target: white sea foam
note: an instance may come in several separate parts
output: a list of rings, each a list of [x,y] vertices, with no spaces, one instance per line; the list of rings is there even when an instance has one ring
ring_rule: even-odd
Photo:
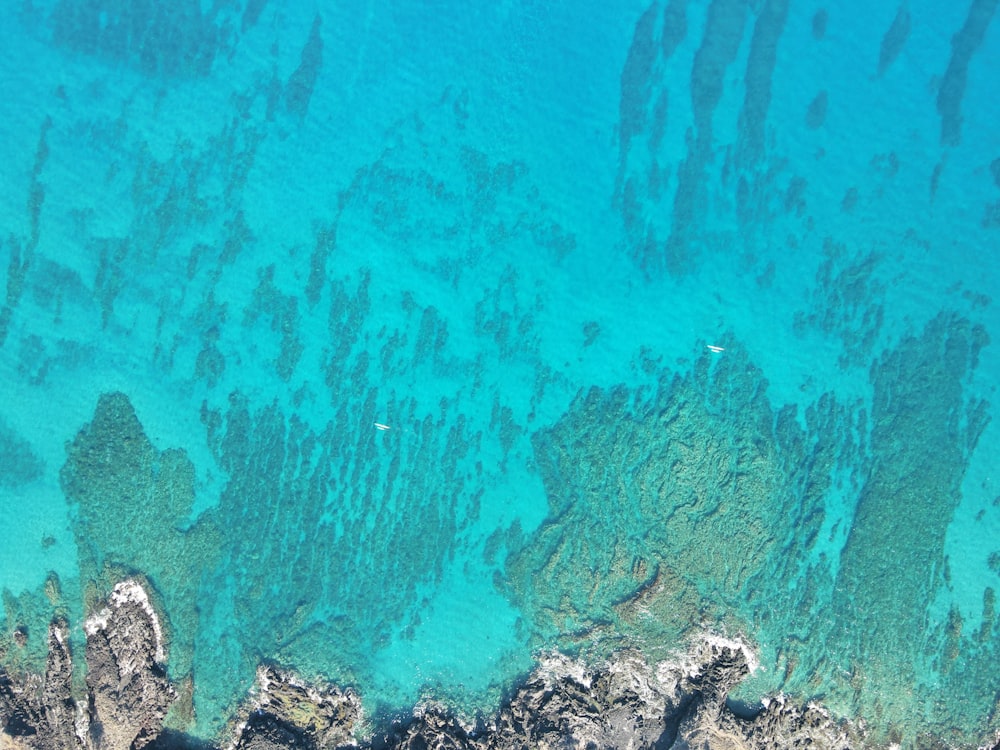
[[[654,671],[657,680],[666,694],[676,696],[684,690],[683,681],[695,678],[702,673],[710,649],[714,648],[742,651],[751,675],[761,668],[759,658],[753,646],[741,636],[733,637],[724,636],[710,631],[705,631],[693,637],[689,642],[688,648],[684,651],[676,653],[673,657],[656,663]]]
[[[57,641],[61,646],[65,646],[65,639],[68,634],[63,626],[59,625],[54,625],[52,629],[53,634]]]
[[[608,671],[616,680],[624,682],[646,705],[662,707],[665,702],[665,692],[657,674],[639,652],[623,652],[610,662],[608,666]]]
[[[568,677],[588,688],[591,686],[591,679],[586,665],[581,661],[554,651],[541,654],[538,661],[537,674],[550,686],[557,681]]]
[[[84,624],[84,630],[87,635],[94,635],[100,631],[107,628],[111,612],[109,608],[105,608],[89,617]]]

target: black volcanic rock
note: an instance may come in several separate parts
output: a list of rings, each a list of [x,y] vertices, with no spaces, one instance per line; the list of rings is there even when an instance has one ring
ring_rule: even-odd
[[[636,654],[625,652],[601,668],[588,668],[581,663],[559,655],[547,657],[528,681],[500,711],[495,726],[484,744],[491,750],[529,746],[541,748],[590,747],[610,747],[637,750],[657,747],[669,729],[668,718],[680,705],[679,697],[665,691],[648,665]]]
[[[72,666],[68,645],[68,627],[64,620],[56,620],[50,625],[48,643],[49,649],[45,678],[40,679],[30,675],[21,685],[16,684],[4,670],[0,667],[0,726],[9,738],[11,747],[35,750],[76,750],[82,746],[75,732],[75,705],[71,694]],[[0,742],[0,746],[7,748],[8,744]],[[7,739],[0,735],[0,740]]]
[[[72,681],[73,668],[66,622],[59,619],[50,624],[46,673],[43,679],[31,674],[17,681],[0,668],[0,747],[23,750],[140,750],[159,734],[168,707],[175,697],[175,691],[166,678],[164,667],[163,639],[158,618],[141,584],[132,579],[116,585],[106,607],[86,621],[86,674],[87,694],[84,701],[74,695]]]
[[[89,725],[87,731],[91,744],[104,750],[140,750],[159,734],[167,710],[176,697],[176,692],[167,679],[164,667],[163,639],[158,619],[143,588],[137,581],[128,580],[116,585],[106,608],[89,618],[85,626],[87,634],[86,651]]]
[[[75,731],[75,721],[76,707],[72,694],[72,661],[68,643],[69,634],[68,625],[64,620],[58,619],[50,625],[49,632],[47,666],[42,695],[42,704],[44,708],[46,721],[50,730],[53,746],[67,749],[80,747],[80,740]]]
[[[779,696],[768,700],[752,719],[735,714],[727,704],[727,693],[754,669],[752,649],[740,642],[707,635],[674,661],[649,664],[638,651],[621,651],[596,667],[558,653],[547,655],[494,715],[469,726],[440,705],[417,706],[412,717],[375,742],[358,738],[363,724],[361,701],[355,693],[330,684],[306,683],[292,673],[270,666],[259,667],[255,688],[231,724],[226,750],[663,750],[700,750],[704,748],[848,750],[867,746],[859,728],[835,719],[818,704],[798,705]],[[58,619],[50,625],[46,674],[15,679],[0,667],[0,749],[18,750],[215,750],[210,744],[175,732],[161,733],[163,719],[176,694],[165,673],[164,641],[158,618],[141,583],[129,579],[115,586],[106,607],[86,620],[86,696],[74,696],[67,623]]]
[[[258,670],[252,700],[246,704],[236,725],[234,750],[269,750],[280,747],[295,748],[321,748],[329,750],[354,746],[354,734],[361,720],[361,701],[355,693],[329,684],[307,684],[298,679],[295,675],[272,666],[261,666]]]
[[[317,747],[314,739],[310,737],[298,727],[263,711],[255,711],[248,719],[242,728],[238,739],[234,747],[238,750],[280,750],[284,748],[301,748],[311,750]]]
[[[751,722],[737,717],[726,708],[726,693],[749,672],[750,648],[736,642],[709,637],[676,663],[648,664],[637,651],[622,651],[598,667],[556,653],[548,655],[492,718],[467,727],[440,705],[417,707],[412,718],[375,743],[357,741],[363,713],[358,695],[329,684],[305,683],[293,674],[271,666],[261,666],[251,696],[231,725],[230,750],[369,750],[376,746],[381,750],[566,750],[570,749],[659,750],[713,746],[722,741],[749,748],[768,748],[782,738],[788,747],[850,748],[843,733],[819,707],[799,708],[776,701]],[[157,742],[164,716],[176,694],[164,671],[163,637],[158,619],[141,584],[131,579],[116,586],[106,607],[86,620],[86,710],[80,710],[72,695],[70,654],[66,644],[66,623],[52,623],[46,679],[29,678],[20,686],[0,672],[0,718],[3,722],[2,747],[17,750],[140,750],[150,744],[158,750],[184,745],[165,736]]]
[[[464,727],[453,717],[439,706],[418,711],[412,721],[392,734],[385,742],[385,747],[395,750],[478,750],[483,746],[470,733],[468,729]]]
[[[360,722],[360,703],[355,695],[330,686],[307,686],[292,675],[269,667],[259,670],[255,697],[235,731],[234,750],[265,750],[376,747],[380,750],[605,750],[679,750],[708,747],[771,748],[777,746],[841,749],[861,746],[819,707],[800,708],[775,699],[754,720],[741,719],[727,708],[726,695],[750,670],[748,646],[718,638],[707,638],[680,661],[649,666],[638,652],[624,651],[598,667],[558,654],[547,655],[495,716],[474,727],[465,725],[439,705],[418,707],[411,720],[400,725],[377,743],[354,744],[352,737]]]

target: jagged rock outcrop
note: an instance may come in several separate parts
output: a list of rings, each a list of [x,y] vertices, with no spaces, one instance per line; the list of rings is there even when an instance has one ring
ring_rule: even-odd
[[[307,684],[292,674],[269,666],[258,669],[256,686],[232,726],[231,750],[329,750],[377,746],[386,750],[555,750],[602,748],[618,750],[655,750],[712,747],[759,748],[851,748],[848,736],[817,706],[801,708],[775,700],[754,720],[740,719],[726,708],[726,694],[750,671],[753,654],[745,644],[708,637],[680,660],[650,666],[637,651],[620,652],[599,667],[559,654],[549,654],[492,718],[467,726],[440,705],[418,706],[411,721],[399,724],[377,742],[358,743],[357,735],[362,723],[361,701],[355,693],[327,684]],[[52,623],[48,669],[44,680],[33,678],[18,686],[0,672],[0,715],[4,730],[2,747],[17,750],[140,750],[156,739],[168,707],[177,695],[164,673],[163,633],[143,586],[132,579],[116,586],[106,607],[86,622],[87,706],[80,710],[72,695],[72,670],[65,622]]]
[[[235,750],[282,750],[288,748],[314,748],[318,747],[314,739],[301,728],[264,711],[255,711],[242,725],[235,743],[232,747]]]
[[[68,645],[68,628],[65,621],[58,619],[51,623],[49,630],[47,667],[44,678],[30,676],[18,686],[0,666],[0,728],[4,732],[0,737],[0,747],[18,750],[78,750],[81,743],[75,732],[76,705],[72,697],[72,665]]]
[[[30,675],[17,683],[0,668],[0,747],[21,750],[140,750],[159,735],[166,712],[176,695],[164,672],[165,658],[163,636],[158,618],[142,585],[134,580],[127,580],[116,585],[105,607],[86,621],[86,698],[79,701],[73,696],[72,669],[67,622],[58,619],[50,625],[46,674],[43,679]]]
[[[770,700],[764,710],[752,719],[743,719],[726,709],[724,704],[719,706],[703,704],[685,721],[673,750],[687,750],[691,748],[732,748],[736,750],[795,750],[807,748],[811,750],[850,750],[866,746],[858,729],[845,722],[836,722],[827,711],[814,704],[801,707],[780,698]]]
[[[328,684],[306,683],[293,674],[270,666],[260,667],[252,693],[231,725],[230,750],[539,750],[702,750],[706,748],[848,750],[867,746],[859,728],[836,720],[818,704],[798,705],[779,696],[768,700],[754,718],[739,717],[727,704],[727,694],[755,667],[753,650],[742,642],[707,636],[674,661],[649,664],[638,651],[622,651],[597,667],[561,654],[549,654],[492,717],[468,725],[437,703],[417,706],[412,717],[376,740],[361,741],[362,705],[356,693]],[[176,694],[165,673],[164,637],[157,616],[141,583],[131,579],[116,586],[105,608],[86,621],[86,700],[74,699],[67,623],[59,619],[50,626],[48,659],[45,677],[30,676],[17,682],[0,668],[0,749],[5,750],[140,750],[150,744],[160,750],[177,746],[178,738],[157,740],[166,713]]]
[[[470,733],[470,728],[462,725],[455,717],[449,715],[445,707],[436,705],[418,708],[415,712],[413,720],[406,725],[398,727],[384,742],[385,747],[395,750],[480,750],[483,744]]]
[[[671,732],[670,719],[683,703],[682,696],[673,694],[677,680],[663,680],[637,654],[623,653],[601,668],[588,668],[581,662],[558,655],[549,656],[499,713],[494,728],[487,735],[485,745],[490,750],[528,746],[540,748],[593,747],[612,747],[624,750],[645,750],[659,746],[662,737]]]
[[[418,711],[411,723],[399,728],[381,744],[388,748],[411,750],[567,750],[571,748],[629,750],[686,750],[696,748],[852,747],[835,741],[845,736],[827,714],[812,708],[795,713],[777,702],[754,720],[741,720],[726,707],[726,694],[749,673],[753,656],[746,644],[708,637],[681,660],[649,666],[638,652],[620,652],[602,666],[592,666],[556,653],[546,657],[491,721],[474,729],[462,725],[438,706]]]
[[[77,750],[82,742],[76,733],[76,705],[72,693],[72,661],[69,645],[69,636],[68,623],[60,618],[50,624],[49,632],[47,665],[42,694],[42,704],[52,741],[50,746],[67,750]]]
[[[116,585],[106,608],[89,618],[85,626],[89,725],[87,729],[89,744],[101,750],[140,750],[159,734],[167,710],[176,697],[176,691],[166,678],[163,636],[158,618],[143,587],[137,581],[129,579]]]
[[[813,750],[848,750],[862,745],[862,740],[852,725],[835,721],[827,711],[812,702],[803,707],[783,699],[771,699],[764,710],[751,721],[744,721],[728,712],[721,715],[719,723],[722,727],[737,730],[744,739],[744,746],[749,750],[760,750],[809,748]]]
[[[743,718],[732,711],[727,704],[727,695],[751,670],[747,660],[753,656],[748,650],[728,648],[717,641],[708,645],[704,670],[690,676],[688,681],[695,689],[696,700],[692,701],[688,710],[681,713],[676,739],[668,746],[673,750],[691,750],[703,748],[730,748],[734,750],[791,750],[801,748],[813,750],[848,750],[864,747],[864,740],[859,729],[847,722],[836,722],[828,712],[813,703],[802,707],[787,701],[783,696],[766,700],[761,711],[751,719]]]
[[[269,666],[261,666],[257,672],[257,678],[253,693],[235,729],[234,750],[267,750],[296,747],[333,749],[354,746],[354,734],[360,722],[362,712],[360,699],[353,691],[340,689],[334,685],[306,684],[294,675]]]

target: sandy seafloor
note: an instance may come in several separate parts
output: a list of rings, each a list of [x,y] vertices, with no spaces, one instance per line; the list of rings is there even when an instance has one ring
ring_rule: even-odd
[[[744,701],[783,691],[874,727],[875,736],[909,743],[922,733],[970,744],[999,726],[1000,424],[996,414],[1000,324],[1000,24],[997,0],[858,2],[734,0],[599,3],[216,0],[10,0],[0,25],[0,494],[4,661],[12,668],[38,665],[52,612],[68,614],[79,635],[84,606],[124,572],[144,573],[169,624],[171,676],[185,686],[172,725],[212,737],[264,659],[357,687],[371,716],[390,717],[430,694],[468,713],[490,709],[541,649],[558,648],[595,657],[626,644],[663,659],[701,630],[745,635],[761,653],[762,669],[741,688]],[[29,628],[25,647],[10,639],[16,625]]]

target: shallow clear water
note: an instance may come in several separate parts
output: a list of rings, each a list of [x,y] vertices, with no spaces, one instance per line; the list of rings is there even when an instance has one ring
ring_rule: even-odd
[[[544,647],[598,655],[626,643],[663,657],[703,628],[745,634],[761,651],[763,668],[741,688],[742,700],[781,690],[912,738],[920,730],[971,740],[986,730],[997,692],[1000,489],[993,471],[1000,442],[996,401],[1000,215],[1000,28],[996,0],[886,4],[727,0],[549,6],[523,3],[183,3],[35,0],[12,9],[0,30],[5,98],[0,166],[0,495],[6,662],[36,665],[53,608],[80,620],[85,602],[127,571],[146,575],[170,627],[172,676],[193,685],[170,721],[211,736],[265,659],[356,686],[375,715],[393,715],[430,694],[472,713],[490,708]],[[28,646],[13,646],[9,631],[28,623]]]

